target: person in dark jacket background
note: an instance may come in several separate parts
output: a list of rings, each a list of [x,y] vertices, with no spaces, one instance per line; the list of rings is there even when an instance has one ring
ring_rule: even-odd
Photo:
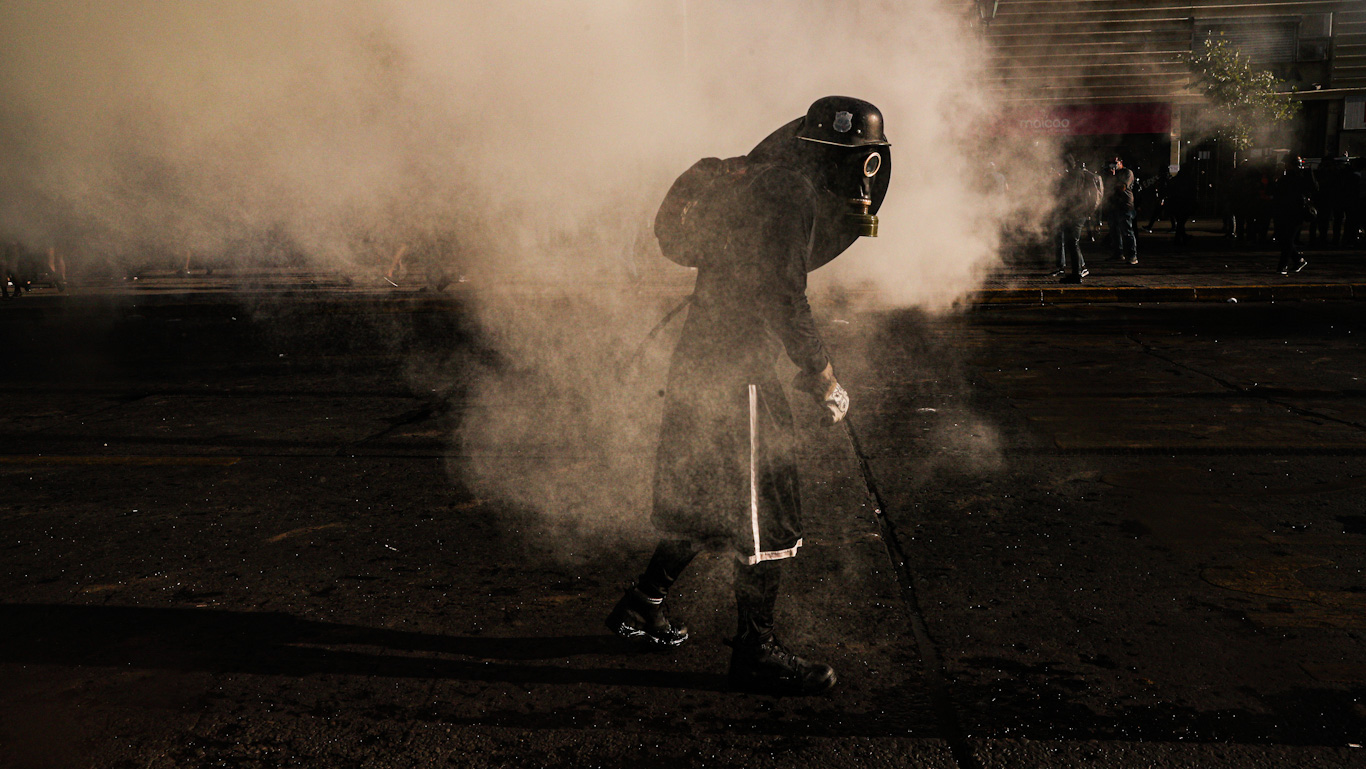
[[[1338,177],[1343,167],[1336,159],[1324,158],[1313,171],[1312,175],[1315,185],[1315,190],[1312,196],[1313,205],[1318,215],[1309,224],[1309,244],[1329,243],[1329,229],[1334,211],[1340,208]]]
[[[1194,214],[1196,199],[1196,182],[1194,166],[1188,164],[1177,171],[1170,181],[1168,187],[1168,203],[1172,226],[1174,244],[1184,244],[1189,238],[1186,228],[1188,222]]]
[[[804,544],[793,416],[775,368],[781,350],[800,369],[792,385],[817,401],[830,425],[845,417],[849,403],[818,332],[805,294],[808,272],[832,259],[860,236],[876,234],[876,212],[890,172],[890,155],[880,112],[872,104],[847,97],[826,97],[813,103],[805,116],[781,128],[744,157],[713,163],[723,170],[694,203],[661,206],[664,225],[693,227],[699,233],[696,283],[688,316],[671,360],[656,462],[653,521],[665,535],[643,572],[610,613],[606,623],[614,633],[658,646],[675,647],[688,639],[687,629],[670,621],[662,607],[668,591],[697,553],[704,549],[730,549],[737,557],[734,587],[738,620],[729,670],[730,682],[739,689],[810,695],[830,689],[837,679],[831,667],[793,655],[777,638],[773,619],[783,565]],[[657,217],[656,230],[667,255],[663,226]]]
[[[1093,175],[1080,166],[1071,154],[1064,156],[1062,170],[1057,179],[1055,193],[1056,208],[1054,213],[1055,223],[1054,247],[1057,251],[1057,258],[1061,281],[1065,283],[1080,283],[1089,273],[1080,247],[1081,231],[1085,220],[1096,212],[1098,200],[1092,180]]]
[[[1137,252],[1135,192],[1136,178],[1133,172],[1125,167],[1122,158],[1114,157],[1107,166],[1111,175],[1109,193],[1107,204],[1112,243],[1116,257],[1134,265],[1138,263]]]
[[[1250,158],[1242,157],[1232,173],[1229,195],[1233,218],[1233,235],[1236,240],[1244,242],[1255,240],[1254,227],[1257,216],[1257,196],[1261,181],[1261,170]]]
[[[1294,153],[1286,153],[1278,165],[1272,184],[1272,196],[1271,207],[1276,241],[1280,248],[1279,272],[1283,275],[1303,270],[1309,262],[1296,249],[1298,237],[1318,188],[1314,179],[1305,169],[1302,158]]]
[[[1167,207],[1169,190],[1169,183],[1172,177],[1171,167],[1164,167],[1153,181],[1152,185],[1145,191],[1145,195],[1149,200],[1151,208],[1150,218],[1145,228],[1147,232],[1152,233],[1157,220],[1170,218]]]
[[[1335,168],[1330,180],[1332,190],[1326,195],[1321,195],[1328,203],[1326,209],[1320,208],[1321,223],[1319,230],[1321,238],[1327,239],[1330,223],[1331,225],[1331,244],[1336,246],[1352,242],[1348,221],[1349,212],[1355,205],[1360,189],[1360,174],[1351,167],[1350,162],[1345,156],[1332,161]]]

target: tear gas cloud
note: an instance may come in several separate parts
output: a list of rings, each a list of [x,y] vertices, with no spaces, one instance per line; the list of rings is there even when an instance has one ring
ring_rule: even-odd
[[[994,108],[981,82],[986,55],[960,4],[936,0],[725,3],[718,0],[466,3],[328,0],[213,3],[12,1],[0,6],[0,185],[0,231],[36,250],[56,245],[76,272],[188,251],[243,265],[288,258],[331,270],[380,273],[400,244],[451,263],[478,285],[554,284],[579,297],[551,310],[496,291],[478,292],[480,322],[504,362],[477,375],[454,466],[464,478],[536,509],[561,512],[577,525],[620,527],[642,518],[648,486],[653,401],[669,340],[645,352],[641,375],[621,378],[625,355],[666,306],[654,293],[596,290],[641,270],[674,271],[653,249],[647,225],[672,179],[699,157],[741,155],[820,96],[845,93],[880,106],[893,147],[894,172],[877,239],[862,239],[842,258],[812,275],[812,291],[853,288],[879,304],[949,308],[996,263],[1000,222],[1043,197],[1029,192],[1054,149],[1035,146],[1011,169],[1009,153],[986,156],[978,132]],[[988,159],[1010,175],[1015,191],[1008,199],[980,183]]]
[[[302,2],[130,3],[10,2],[0,8],[5,78],[0,84],[0,180],[6,190],[0,213],[4,235],[39,249],[58,242],[77,264],[191,249],[234,260],[276,248],[329,267],[350,268],[380,261],[400,243],[439,240],[447,256],[475,271],[545,280],[618,271],[623,244],[637,236],[673,177],[698,157],[740,155],[819,96],[838,92],[871,100],[886,114],[896,165],[880,238],[865,241],[816,281],[836,285],[872,284],[890,302],[945,305],[971,287],[994,257],[996,206],[969,183],[986,163],[970,139],[989,105],[975,86],[982,54],[957,5],[935,2],[726,3],[701,1],[572,3]]]

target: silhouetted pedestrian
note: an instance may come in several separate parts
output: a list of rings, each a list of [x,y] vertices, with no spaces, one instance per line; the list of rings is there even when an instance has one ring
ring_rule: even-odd
[[[1186,242],[1189,236],[1186,231],[1187,224],[1194,212],[1196,193],[1196,180],[1193,167],[1189,165],[1179,169],[1169,184],[1168,203],[1174,236],[1174,243],[1179,244]]]
[[[1137,252],[1135,190],[1136,179],[1134,173],[1125,167],[1122,158],[1114,157],[1107,166],[1111,176],[1107,203],[1112,245],[1116,258],[1126,261],[1135,266],[1138,262]]]
[[[1253,225],[1256,215],[1258,187],[1260,183],[1260,173],[1256,165],[1250,159],[1244,158],[1234,169],[1230,178],[1230,188],[1227,193],[1232,219],[1231,235],[1239,242],[1247,242],[1253,240]]]
[[[1311,172],[1316,189],[1311,196],[1312,203],[1317,215],[1309,225],[1309,240],[1311,244],[1325,243],[1329,242],[1329,227],[1333,212],[1340,204],[1337,198],[1337,179],[1340,169],[1336,161],[1332,159],[1325,159]]]
[[[1296,250],[1298,236],[1304,221],[1310,217],[1316,186],[1314,178],[1305,170],[1302,158],[1295,153],[1287,153],[1277,167],[1277,173],[1272,186],[1272,211],[1275,229],[1275,237],[1280,250],[1279,272],[1283,275],[1301,271],[1309,262]]]
[[[1359,194],[1360,174],[1352,169],[1345,157],[1333,160],[1334,170],[1328,182],[1331,188],[1327,195],[1321,196],[1326,200],[1327,209],[1321,206],[1319,210],[1321,221],[1320,234],[1324,239],[1328,239],[1328,232],[1331,224],[1331,243],[1336,246],[1343,244],[1348,212],[1355,204]]]
[[[1054,193],[1056,204],[1054,212],[1054,240],[1058,269],[1055,273],[1065,283],[1080,283],[1088,273],[1080,246],[1081,231],[1085,220],[1093,215],[1100,202],[1099,190],[1092,179],[1095,175],[1081,167],[1072,155],[1063,157],[1063,167],[1058,177]]]
[[[1149,221],[1145,228],[1148,232],[1152,232],[1156,221],[1168,217],[1167,204],[1167,198],[1169,191],[1169,183],[1172,177],[1172,172],[1170,168],[1164,168],[1148,187],[1145,191],[1145,197],[1149,198],[1151,209]]]

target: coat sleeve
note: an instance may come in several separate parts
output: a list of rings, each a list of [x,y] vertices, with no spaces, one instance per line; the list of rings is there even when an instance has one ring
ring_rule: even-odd
[[[767,325],[782,343],[789,358],[806,373],[819,373],[828,365],[829,359],[816,327],[806,293],[808,260],[816,214],[814,192],[807,181],[794,173],[770,172],[754,185],[754,199],[760,223],[757,247],[760,257],[756,265],[761,272],[759,284],[764,287],[756,297]]]

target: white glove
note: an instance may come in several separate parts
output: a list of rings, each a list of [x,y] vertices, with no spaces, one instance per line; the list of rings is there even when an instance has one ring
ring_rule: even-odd
[[[828,365],[818,375],[799,372],[792,382],[795,387],[809,394],[824,411],[822,422],[828,426],[836,424],[846,416],[849,406],[849,396],[843,387],[834,379],[832,366]]]
[[[830,390],[819,404],[825,408],[827,413],[823,417],[823,423],[829,426],[840,422],[847,414],[849,407],[849,397],[847,391],[836,381]]]

